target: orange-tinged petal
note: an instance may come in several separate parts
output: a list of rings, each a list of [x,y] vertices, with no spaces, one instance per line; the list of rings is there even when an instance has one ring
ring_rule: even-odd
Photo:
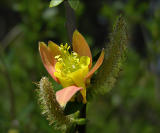
[[[73,34],[72,42],[73,50],[74,51],[80,55],[81,56],[86,56],[90,57],[90,63],[89,68],[91,68],[92,64],[92,55],[89,47],[88,44],[83,36],[76,30],[75,30]]]
[[[41,57],[43,63],[46,69],[53,79],[57,82],[59,82],[58,79],[54,76],[55,68],[56,61],[54,57],[50,51],[49,51],[47,46],[46,46],[44,42],[39,42],[39,50]]]
[[[48,48],[52,53],[53,56],[60,55],[61,53],[58,45],[55,43],[51,41],[49,41],[48,44]]]
[[[86,91],[85,80],[84,80],[88,72],[88,65],[86,66],[84,66],[80,69],[76,71],[71,73],[71,74],[68,75],[72,80],[75,84],[76,85],[83,88],[84,89],[80,91],[82,95],[83,99],[83,103],[85,104],[87,102],[86,97]]]
[[[81,87],[74,86],[70,86],[65,88],[64,88],[56,92],[56,99],[62,108],[63,107],[67,104],[67,103],[73,96],[74,95],[78,92],[78,91],[84,89]]]
[[[89,78],[91,78],[91,77],[96,70],[100,67],[103,62],[104,58],[104,50],[103,48],[100,56],[93,68],[92,68],[85,78],[85,80]]]

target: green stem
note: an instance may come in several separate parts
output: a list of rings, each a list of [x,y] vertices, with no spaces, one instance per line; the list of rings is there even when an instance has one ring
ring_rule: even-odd
[[[74,10],[71,8],[67,0],[65,0],[64,3],[65,8],[66,22],[66,26],[69,38],[70,44],[72,43],[72,37],[74,30],[75,32],[76,26],[76,22]],[[82,125],[76,125],[75,129],[76,133],[86,133],[86,124]],[[78,118],[86,118],[86,104],[84,104],[84,105],[80,111],[80,117]]]

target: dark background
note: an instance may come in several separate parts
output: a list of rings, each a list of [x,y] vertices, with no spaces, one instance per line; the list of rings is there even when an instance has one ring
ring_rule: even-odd
[[[128,51],[126,57],[126,61],[123,65],[123,68],[117,81],[114,88],[108,93],[102,96],[98,96],[92,101],[88,103],[87,113],[89,121],[87,127],[87,133],[160,133],[160,127],[160,56],[160,0],[114,0],[80,0],[80,3],[78,7],[75,11],[77,27],[80,32],[84,35],[91,48],[93,56],[97,55],[104,46],[109,40],[109,34],[111,33],[113,25],[117,17],[121,14],[126,18],[128,29],[129,40]],[[65,25],[66,20],[65,15],[65,11],[63,3],[54,8],[48,8],[50,0],[1,0],[0,3],[0,133],[53,133],[54,129],[48,125],[48,121],[43,117],[41,115],[40,108],[37,102],[37,97],[35,91],[36,87],[33,83],[40,80],[42,76],[46,76],[48,75],[40,59],[38,48],[38,41],[45,41],[52,40],[58,44],[68,42],[68,37]]]

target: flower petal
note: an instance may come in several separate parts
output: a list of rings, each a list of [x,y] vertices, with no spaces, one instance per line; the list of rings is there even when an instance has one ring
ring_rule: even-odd
[[[68,87],[67,87],[56,92],[56,99],[60,105],[60,106],[64,107],[68,101],[72,98],[72,96],[76,94],[77,92],[78,91],[84,89],[82,87],[70,86]]]
[[[57,78],[54,76],[55,68],[56,61],[54,57],[51,52],[51,51],[48,50],[48,48],[44,42],[39,42],[39,50],[41,57],[43,63],[46,69],[53,79],[57,82],[59,82]]]
[[[51,41],[49,41],[48,44],[48,48],[51,52],[53,56],[60,55],[61,53],[58,45],[55,43]]]
[[[86,66],[84,66],[76,71],[71,73],[71,74],[68,75],[73,81],[75,85],[76,85],[83,88],[84,89],[80,91],[82,95],[83,99],[83,100],[84,105],[87,101],[86,98],[86,89],[85,80],[84,80],[89,71],[88,66],[87,64]]]
[[[90,57],[90,63],[89,68],[91,68],[92,64],[92,55],[89,47],[88,44],[83,36],[76,30],[75,30],[73,34],[72,42],[73,50],[74,51],[80,55],[81,56],[86,56]]]
[[[73,72],[69,74],[68,73],[68,77],[70,77],[73,81],[75,85],[80,86],[83,88],[85,88],[85,84],[84,80],[89,71],[88,68],[88,66],[83,66],[83,67],[74,72]]]
[[[92,68],[85,78],[86,81],[88,78],[92,78],[91,77],[96,70],[100,67],[103,62],[104,58],[104,50],[103,48],[100,56],[93,68]]]

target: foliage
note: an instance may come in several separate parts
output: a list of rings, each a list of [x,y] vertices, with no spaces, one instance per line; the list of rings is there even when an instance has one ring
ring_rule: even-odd
[[[77,9],[77,8],[79,4],[79,0],[68,0],[68,2],[73,9]],[[49,7],[53,7],[57,6],[63,2],[65,0],[51,0]]]
[[[42,114],[45,115],[46,115],[48,122],[49,120],[49,125],[54,125],[56,129],[57,128],[61,129],[62,131],[66,130],[67,126],[70,125],[71,121],[70,118],[64,115],[62,108],[61,108],[56,100],[55,93],[52,87],[52,85],[48,80],[46,77],[43,77],[39,83],[39,89],[37,89],[39,102],[41,106],[42,110]]]
[[[93,83],[90,88],[90,92],[93,96],[93,93],[99,93],[104,94],[113,88],[113,86],[118,76],[121,69],[124,58],[125,52],[126,54],[126,49],[128,41],[126,22],[122,16],[120,16],[117,20],[114,26],[112,34],[110,36],[110,42],[106,48],[105,51],[105,56],[103,64],[100,71],[97,73],[96,77],[93,82]]]
[[[70,5],[73,9],[77,9],[77,8],[79,5],[79,0],[68,0],[68,1]]]
[[[105,45],[104,45],[108,39],[108,34],[117,16],[121,13],[127,21],[129,32],[129,50],[127,53],[126,62],[123,66],[118,81],[110,92],[102,96],[97,97],[88,104],[87,113],[89,121],[87,127],[87,133],[107,133],[105,132],[113,133],[121,132],[134,133],[159,133],[160,131],[159,119],[160,115],[159,94],[159,51],[159,38],[160,34],[159,25],[159,1],[132,0],[118,1],[95,0],[94,2],[86,1],[80,1],[78,8],[75,11],[77,18],[77,27],[84,35],[90,45],[95,60],[97,59],[98,53]],[[47,74],[42,64],[38,51],[38,41],[47,40],[55,40],[55,42],[67,42],[67,33],[65,25],[64,11],[63,4],[62,4],[55,8],[48,8],[48,1],[36,0],[29,1],[23,0],[2,0],[0,2],[1,6],[0,11],[0,25],[1,29],[0,34],[0,50],[3,50],[3,56],[0,56],[0,88],[1,92],[0,97],[0,133],[6,133],[9,131],[16,131],[24,133],[41,133],[45,132],[49,133],[58,132],[48,125],[48,121],[41,116],[41,111],[37,103],[37,98],[35,95],[36,86],[31,82],[35,81],[35,82],[39,81],[41,77]],[[10,84],[14,91],[15,111],[15,116],[13,120],[11,117],[11,101]],[[50,79],[53,84],[54,88],[58,90],[60,86]],[[10,33],[15,33],[9,35],[18,35],[16,36],[8,36]],[[8,73],[9,77],[4,73]]]
[[[60,106],[56,99],[55,93],[51,83],[48,78],[44,77],[43,76],[39,83],[37,85],[39,89],[37,89],[38,99],[39,103],[41,107],[42,113],[42,115],[45,115],[47,120],[49,121],[49,125],[52,125],[56,130],[60,130],[62,132],[71,133],[72,129],[74,132],[74,127],[77,125],[75,124],[82,125],[86,123],[86,120],[83,118],[78,118],[79,116],[79,111],[78,111],[74,113],[69,115],[65,115],[65,111]]]
[[[57,6],[63,2],[65,0],[51,0],[49,7],[52,7]]]

